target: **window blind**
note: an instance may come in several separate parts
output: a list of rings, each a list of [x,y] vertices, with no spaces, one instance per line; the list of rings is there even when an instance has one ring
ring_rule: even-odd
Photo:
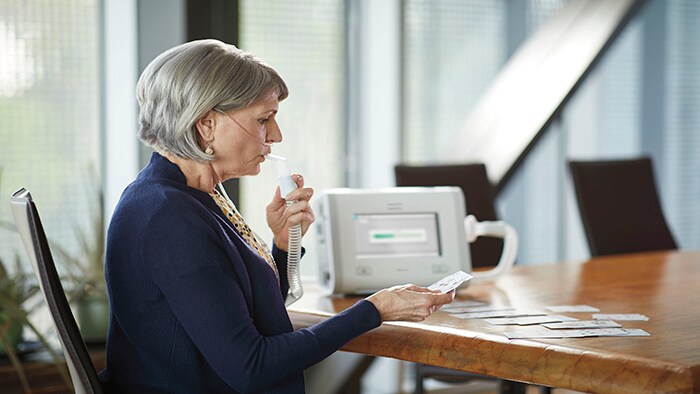
[[[80,253],[74,232],[81,226],[85,230],[92,220],[102,216],[97,201],[100,185],[100,149],[99,0],[64,1],[7,0],[0,3],[0,135],[4,142],[0,146],[0,194],[5,199],[22,186],[30,190],[40,210],[48,238],[73,252]],[[15,254],[25,257],[25,253],[16,235],[0,230],[0,255],[4,259],[13,259]],[[0,206],[0,218],[10,220],[9,205],[6,200]]]
[[[280,104],[280,110],[277,119],[284,137],[283,143],[273,147],[274,153],[288,158],[290,170],[304,175],[306,182],[317,190],[344,186],[344,168],[343,163],[345,150],[344,111],[345,32],[344,19],[344,2],[339,0],[303,0],[292,2],[281,2],[270,0],[245,0],[240,2],[240,48],[251,52],[275,68],[289,86],[290,96]],[[264,208],[271,200],[277,184],[274,163],[262,163],[260,175],[241,178],[241,202],[243,214],[255,230],[271,243],[272,236],[267,227]],[[313,231],[304,238],[304,246],[308,249],[314,246]],[[303,264],[303,270],[315,269],[315,263]]]

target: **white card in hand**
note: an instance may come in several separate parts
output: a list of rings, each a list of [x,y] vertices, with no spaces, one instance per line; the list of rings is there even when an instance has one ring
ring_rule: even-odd
[[[604,320],[625,321],[648,321],[649,319],[647,316],[639,314],[593,314],[591,318],[598,320]]]
[[[455,289],[460,286],[464,282],[470,280],[473,276],[462,271],[458,271],[441,279],[428,287],[428,289],[433,290],[439,290],[443,293],[447,293]]]
[[[618,328],[622,325],[611,320],[584,320],[582,321],[574,321],[557,323],[543,324],[543,326],[552,329],[578,329],[601,328]]]
[[[550,306],[543,308],[552,312],[557,313],[580,312],[599,312],[599,309],[588,305],[558,305],[554,306]]]

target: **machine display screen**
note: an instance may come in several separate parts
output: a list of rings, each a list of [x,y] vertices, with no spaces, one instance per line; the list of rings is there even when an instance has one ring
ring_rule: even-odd
[[[355,214],[352,219],[355,225],[356,247],[357,258],[400,257],[433,257],[441,255],[439,238],[437,213],[400,213],[396,214]]]

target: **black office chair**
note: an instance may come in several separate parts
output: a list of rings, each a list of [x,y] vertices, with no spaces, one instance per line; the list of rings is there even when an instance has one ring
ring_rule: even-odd
[[[11,196],[11,209],[17,229],[20,235],[54,322],[57,329],[75,391],[80,394],[84,393],[97,394],[102,392],[95,369],[89,356],[88,352],[70,308],[54,264],[47,238],[43,229],[38,212],[29,192],[22,188]]]
[[[395,166],[396,186],[459,186],[464,193],[467,213],[473,215],[480,221],[493,221],[498,220],[495,208],[494,189],[488,178],[485,164],[415,166],[399,165]],[[476,268],[496,266],[500,258],[503,247],[503,240],[499,238],[487,237],[480,237],[470,245],[472,266]]]
[[[447,165],[417,166],[399,165],[395,166],[396,186],[459,186],[464,193],[467,213],[474,215],[479,221],[490,220],[498,220],[495,209],[494,196],[494,189],[488,179],[485,164],[465,164],[461,165]],[[494,378],[482,375],[420,364],[414,364],[416,394],[422,394],[424,390],[424,380],[430,378],[441,382],[462,383],[475,379],[486,380],[499,380]],[[473,267],[491,267],[496,266],[501,256],[503,245],[502,239],[487,237],[480,237],[470,245]],[[500,381],[502,393],[507,389],[503,386],[509,384],[504,381]]]
[[[664,217],[657,192],[651,159],[645,157],[640,159],[597,161],[569,161],[569,166],[573,181],[579,208],[591,255],[596,256],[659,250],[670,250],[677,249],[677,245]]]

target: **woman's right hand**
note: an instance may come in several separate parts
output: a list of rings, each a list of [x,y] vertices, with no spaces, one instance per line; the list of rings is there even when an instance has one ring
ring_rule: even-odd
[[[380,314],[382,321],[409,321],[418,322],[422,321],[443,305],[451,302],[455,296],[455,291],[443,293],[414,285],[413,284],[396,286],[382,290],[366,298],[376,307]]]

